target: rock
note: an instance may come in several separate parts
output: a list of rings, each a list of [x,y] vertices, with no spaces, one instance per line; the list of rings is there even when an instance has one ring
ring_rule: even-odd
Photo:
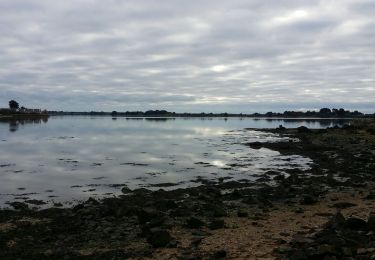
[[[224,228],[225,224],[224,220],[222,219],[215,219],[209,224],[209,228],[213,230],[218,229]]]
[[[238,209],[237,215],[238,217],[243,218],[250,216],[249,215],[247,211],[240,209],[239,211]]]
[[[199,228],[205,225],[205,223],[201,220],[195,217],[192,217],[188,219],[186,223],[188,228]]]
[[[160,247],[164,247],[168,245],[172,239],[168,231],[159,229],[155,229],[151,230],[151,233],[147,240],[152,246],[156,248]]]
[[[89,197],[89,198],[85,203],[85,204],[94,205],[99,205],[99,202],[95,199],[91,197]]]
[[[304,209],[303,208],[299,208],[294,211],[294,212],[298,214],[300,214],[304,213]]]
[[[260,142],[257,141],[255,142],[248,143],[249,146],[253,149],[259,149],[264,145]]]
[[[152,220],[160,216],[160,212],[153,208],[146,207],[141,209],[137,212],[138,219],[141,224],[143,224]]]
[[[374,200],[375,198],[375,193],[374,192],[370,192],[366,197],[365,199],[370,200]]]
[[[367,253],[367,249],[363,248],[358,248],[357,250],[357,254],[362,255]]]
[[[53,255],[53,250],[51,249],[47,249],[44,253],[45,256],[49,257]]]
[[[310,205],[314,204],[318,202],[318,198],[316,196],[310,195],[304,195],[301,201],[301,204],[306,205]]]
[[[278,248],[277,249],[278,252],[282,254],[288,253],[292,251],[292,248],[290,246],[284,245],[282,246],[281,246]]]
[[[48,203],[41,200],[32,199],[30,200],[25,200],[26,203],[34,205],[44,205]]]
[[[335,249],[334,246],[326,244],[321,244],[323,245],[319,245],[318,250],[318,254],[321,255],[329,254],[333,254],[335,253]]]
[[[341,212],[337,212],[328,223],[328,225],[332,226],[335,230],[336,229],[340,228],[345,225],[345,221],[346,221],[344,216],[343,216]]]
[[[297,128],[298,133],[309,133],[312,131],[310,129],[305,126],[301,126]]]
[[[132,192],[133,191],[129,188],[125,186],[125,187],[122,188],[121,191],[123,194],[127,194]]]
[[[214,260],[215,259],[219,259],[227,257],[227,252],[224,250],[218,250],[220,251],[216,251],[213,255]]]
[[[29,206],[27,204],[20,202],[12,202],[8,204],[10,205],[16,210],[25,210],[29,209]]]
[[[375,213],[370,213],[369,217],[368,218],[367,225],[369,229],[375,231]]]
[[[358,205],[348,202],[339,202],[334,204],[333,203],[333,207],[340,209],[344,209],[356,206]]]
[[[367,228],[367,222],[362,219],[355,217],[351,217],[346,220],[345,225],[347,228],[355,230],[366,230]]]

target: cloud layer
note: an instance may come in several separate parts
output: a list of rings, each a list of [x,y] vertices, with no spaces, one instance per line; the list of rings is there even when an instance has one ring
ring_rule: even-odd
[[[54,1],[32,0],[6,0],[0,2],[0,102],[6,106],[8,100],[14,98],[27,106],[45,107],[52,110],[104,110],[167,109],[175,111],[209,111],[252,112],[259,110],[309,109],[334,105],[375,112],[375,17],[375,2],[371,0],[311,1],[276,0],[272,1],[226,0],[189,1],[175,0],[100,1],[96,0]]]

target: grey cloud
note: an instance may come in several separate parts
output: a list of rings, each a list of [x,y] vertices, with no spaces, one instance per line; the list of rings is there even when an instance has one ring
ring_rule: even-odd
[[[341,104],[354,107],[366,104],[375,98],[375,80],[374,19],[371,12],[372,2],[349,0],[327,2],[323,1],[249,1],[245,0],[223,1],[145,1],[108,1],[86,0],[57,2],[16,0],[0,2],[0,103],[6,105],[9,99],[16,98],[26,103],[53,109],[80,110],[104,110],[168,108],[178,111],[185,110],[222,110],[246,112],[254,108],[262,109],[266,107],[286,109],[285,103],[295,107],[313,107],[318,104]],[[300,104],[301,99],[305,101],[307,105]]]

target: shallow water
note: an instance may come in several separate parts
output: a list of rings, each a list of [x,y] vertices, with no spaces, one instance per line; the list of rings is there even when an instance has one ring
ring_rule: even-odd
[[[282,171],[292,167],[308,170],[311,159],[298,156],[282,156],[277,152],[267,149],[255,150],[241,144],[253,141],[274,141],[280,139],[277,135],[256,131],[243,130],[246,128],[274,128],[280,125],[287,127],[296,127],[303,125],[313,128],[320,128],[344,123],[344,121],[320,120],[268,120],[244,118],[212,119],[205,118],[147,119],[134,119],[102,117],[50,117],[48,121],[0,122],[0,206],[4,206],[7,201],[22,201],[28,199],[39,199],[48,201],[49,203],[60,202],[68,204],[75,200],[82,200],[90,197],[101,197],[121,194],[121,184],[133,188],[145,187],[151,189],[173,189],[200,185],[199,179],[256,180],[264,172],[270,170]]]

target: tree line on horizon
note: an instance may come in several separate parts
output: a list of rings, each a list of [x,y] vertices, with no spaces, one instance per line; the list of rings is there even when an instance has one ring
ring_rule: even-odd
[[[322,108],[318,111],[290,111],[278,112],[256,113],[249,114],[239,113],[207,113],[203,112],[199,113],[181,113],[171,112],[164,110],[131,111],[121,112],[114,111],[110,112],[99,111],[83,112],[76,112],[54,111],[49,111],[49,114],[56,115],[90,115],[107,116],[109,115],[115,117],[127,116],[132,117],[199,117],[318,117],[322,118],[345,117],[375,117],[375,113],[366,115],[356,110],[354,111],[346,110],[342,108],[337,109],[335,108],[332,109],[328,108]]]

